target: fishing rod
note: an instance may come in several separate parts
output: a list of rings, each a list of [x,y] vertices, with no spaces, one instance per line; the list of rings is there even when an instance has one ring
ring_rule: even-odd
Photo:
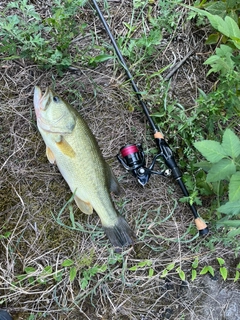
[[[106,21],[96,1],[97,0],[92,0],[94,6],[102,23],[110,39],[118,58],[124,69],[141,106],[153,132],[153,134],[159,153],[154,157],[151,165],[147,168],[146,166],[144,153],[141,144],[128,144],[120,149],[120,153],[116,156],[125,169],[132,173],[137,179],[139,183],[143,186],[147,183],[152,173],[155,174],[166,176],[172,175],[180,187],[184,196],[189,197],[188,191],[182,179],[182,174],[174,158],[173,152],[167,143],[162,133],[161,133],[151,117],[147,106],[142,97],[142,95],[138,88],[128,67],[121,53]],[[208,227],[198,213],[194,204],[188,203],[194,217],[195,224],[199,232],[199,235],[205,235],[209,233]],[[153,168],[158,157],[162,157],[168,169],[161,171],[154,171]]]

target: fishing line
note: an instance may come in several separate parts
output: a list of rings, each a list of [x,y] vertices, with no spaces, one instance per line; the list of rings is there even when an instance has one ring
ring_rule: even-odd
[[[168,176],[172,175],[180,187],[184,196],[189,197],[188,191],[182,179],[182,174],[174,158],[173,152],[165,140],[163,134],[161,133],[151,117],[147,106],[142,97],[142,95],[138,88],[128,67],[121,53],[106,21],[96,1],[97,0],[92,0],[93,4],[104,27],[110,39],[119,60],[125,71],[135,93],[142,107],[144,113],[152,129],[154,138],[159,152],[153,159],[152,164],[147,168],[146,166],[144,152],[140,144],[135,144],[127,145],[121,148],[117,158],[124,168],[133,174],[137,179],[139,183],[143,186],[147,183],[151,175],[154,174]],[[206,224],[198,213],[194,204],[188,203],[194,217],[195,223],[200,235],[205,235],[209,233],[209,230]],[[152,170],[158,157],[162,156],[166,165],[169,169],[158,172]]]

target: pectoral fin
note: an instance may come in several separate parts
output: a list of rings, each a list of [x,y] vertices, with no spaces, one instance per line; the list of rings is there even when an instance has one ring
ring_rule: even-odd
[[[46,154],[48,159],[51,164],[55,164],[56,162],[56,161],[55,157],[53,153],[49,147],[46,147]]]
[[[61,151],[64,154],[72,158],[75,156],[75,152],[68,142],[62,137],[61,138],[59,142],[57,141],[56,143],[58,147]]]
[[[77,205],[82,212],[89,215],[93,213],[93,209],[92,205],[88,202],[85,202],[79,198],[75,195],[75,197],[74,198]]]

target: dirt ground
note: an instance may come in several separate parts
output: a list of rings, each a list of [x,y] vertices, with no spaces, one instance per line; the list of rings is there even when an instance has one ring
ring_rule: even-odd
[[[196,236],[197,232],[193,223],[192,215],[187,205],[178,201],[182,194],[171,178],[152,176],[150,181],[143,189],[133,177],[122,168],[116,158],[120,148],[128,143],[142,143],[146,151],[147,164],[150,163],[155,149],[150,129],[120,65],[112,60],[99,64],[96,68],[77,65],[60,75],[54,70],[43,70],[31,61],[22,59],[15,61],[0,60],[0,89],[1,96],[0,117],[0,187],[0,288],[1,292],[0,303],[3,309],[8,309],[14,319],[62,319],[143,320],[188,319],[201,320],[206,319],[221,320],[240,319],[240,312],[238,303],[239,287],[231,281],[223,282],[217,273],[215,277],[201,276],[191,283],[191,264],[197,255],[202,266],[212,263],[213,253],[202,245],[205,240]],[[103,232],[97,214],[88,216],[81,213],[74,203],[65,205],[71,197],[71,192],[56,167],[48,162],[45,153],[45,145],[37,129],[33,103],[33,91],[36,84],[44,90],[50,86],[76,108],[86,120],[96,137],[104,157],[111,166],[123,190],[122,195],[114,198],[115,205],[135,232],[137,237],[134,249],[126,250],[122,255],[116,255]],[[149,75],[170,64],[180,62],[191,50],[196,49],[171,78],[169,97],[178,100],[185,108],[194,107],[199,88],[207,92],[214,83],[206,77],[207,69],[203,64],[210,51],[204,45],[205,30],[196,28],[184,18],[186,13],[185,9],[179,8],[182,14],[174,34],[170,35],[163,30],[163,37],[158,54],[148,64]],[[108,20],[115,36],[125,35],[128,31],[123,23],[131,20],[132,1],[108,1]],[[84,14],[79,19],[86,20],[94,32],[96,43],[110,43],[98,18],[88,4],[83,10]],[[149,89],[150,111],[155,113],[159,106],[154,106],[154,91],[163,100],[164,93],[160,83],[154,80]],[[172,261],[186,273],[186,280],[182,281],[174,268],[166,278],[161,277],[162,272]],[[70,267],[62,267],[62,261],[73,260],[78,272],[73,282],[69,280]],[[228,257],[228,250],[219,245],[215,247],[214,256]],[[90,270],[94,266],[107,266],[106,270],[98,272],[87,278],[86,270]],[[140,74],[136,80],[140,90],[145,90],[145,77]],[[38,10],[49,10],[49,2],[35,2]],[[93,33],[79,41],[79,47],[86,45]],[[154,15],[161,15],[161,7],[153,4]],[[150,265],[138,266],[139,261],[151,261]],[[88,282],[84,289],[81,281],[84,277]],[[161,76],[166,77],[172,69],[167,69]],[[172,133],[165,132],[170,142]],[[199,208],[200,214],[204,216],[204,208]],[[137,265],[134,271],[128,269]],[[71,219],[74,214],[75,225]],[[229,262],[230,271],[233,263]]]

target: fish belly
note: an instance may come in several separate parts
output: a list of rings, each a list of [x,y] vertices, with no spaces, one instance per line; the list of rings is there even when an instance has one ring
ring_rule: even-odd
[[[53,154],[59,170],[72,191],[78,198],[87,203],[90,203],[99,216],[103,226],[110,227],[115,224],[118,218],[109,193],[105,160],[103,158],[100,150],[93,136],[89,129],[78,123],[72,133],[61,137],[61,139],[65,139],[66,143],[74,150],[74,156],[70,156],[68,152],[64,153],[63,148],[59,148],[59,143],[55,142],[59,140],[59,135],[53,134],[49,134],[48,139],[44,139],[47,146]]]

